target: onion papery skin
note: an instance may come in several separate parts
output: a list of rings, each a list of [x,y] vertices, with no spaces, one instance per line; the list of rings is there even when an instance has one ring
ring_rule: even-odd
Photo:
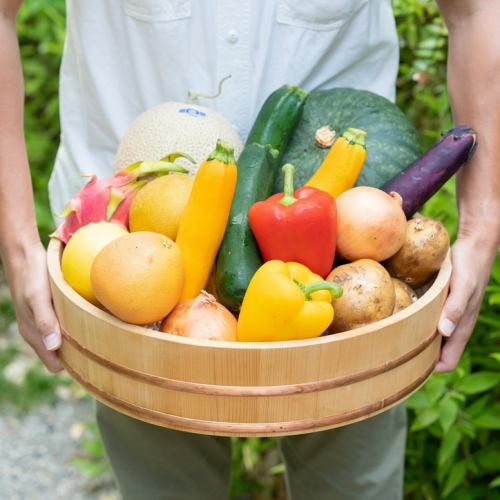
[[[389,258],[401,248],[405,240],[406,228],[406,218],[402,209],[402,198],[396,193],[388,194],[376,188],[361,186],[346,191],[337,198],[337,210],[338,224],[337,247],[338,253],[345,259],[352,261],[368,258],[379,262]]]
[[[181,336],[200,339],[233,341],[237,341],[236,330],[237,321],[230,311],[221,304],[217,302],[214,296],[203,290],[196,298],[180,302],[163,321],[160,327],[161,331]]]

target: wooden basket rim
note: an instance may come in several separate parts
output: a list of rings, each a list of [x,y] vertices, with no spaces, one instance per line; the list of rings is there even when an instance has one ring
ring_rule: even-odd
[[[47,262],[49,274],[54,284],[61,293],[76,306],[103,321],[117,328],[143,336],[155,338],[160,340],[190,345],[224,349],[258,349],[300,348],[307,346],[338,342],[356,336],[366,335],[387,326],[402,322],[432,302],[448,284],[452,271],[451,255],[449,251],[441,268],[429,290],[414,303],[403,310],[382,320],[348,331],[309,339],[267,342],[246,342],[216,341],[205,339],[194,339],[163,332],[158,332],[147,327],[126,323],[87,301],[71,288],[63,277],[60,262],[62,247],[61,241],[56,238],[52,238],[47,248]]]

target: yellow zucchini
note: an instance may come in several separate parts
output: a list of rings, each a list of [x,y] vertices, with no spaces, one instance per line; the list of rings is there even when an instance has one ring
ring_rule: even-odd
[[[314,187],[327,192],[335,198],[345,191],[353,187],[361,172],[367,155],[365,144],[366,132],[362,130],[353,128],[348,128],[341,137],[336,140],[319,168],[306,184],[306,186]]]
[[[181,300],[186,300],[196,297],[206,286],[227,226],[231,206],[235,190],[237,177],[237,168],[232,148],[219,140],[215,149],[202,164],[197,172],[189,200],[180,222],[176,243],[179,245],[183,258],[185,270],[185,280]]]

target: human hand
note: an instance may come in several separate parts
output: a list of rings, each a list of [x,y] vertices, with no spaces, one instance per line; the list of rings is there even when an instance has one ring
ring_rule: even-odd
[[[463,236],[458,238],[452,249],[452,260],[453,268],[450,285],[450,292],[443,309],[437,330],[444,336],[440,357],[435,369],[438,372],[448,372],[455,369],[471,335],[477,319],[485,289],[489,280],[492,265],[496,256],[498,248],[494,245],[480,244],[472,237]]]
[[[56,372],[62,370],[63,366],[56,352],[61,343],[61,336],[58,321],[53,308],[51,293],[49,285],[46,261],[46,253],[40,241],[23,257],[10,258],[5,262],[8,279],[12,295],[14,307],[20,333],[24,339],[34,350],[40,359],[51,372]]]

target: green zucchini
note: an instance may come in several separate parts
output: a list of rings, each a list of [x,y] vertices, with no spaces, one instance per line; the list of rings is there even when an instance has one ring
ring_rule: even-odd
[[[218,299],[228,308],[234,312],[238,312],[248,285],[253,275],[262,264],[262,260],[248,221],[248,211],[255,202],[268,198],[272,193],[274,182],[281,163],[281,158],[296,126],[300,119],[307,95],[305,91],[297,87],[285,85],[272,93],[264,103],[251,130],[244,149],[238,160],[238,179],[226,233],[218,255],[215,278],[215,283]]]
[[[215,276],[215,283],[218,300],[233,312],[238,312],[248,285],[253,275],[262,264],[262,260],[248,221],[248,210],[256,202],[267,198],[271,195],[276,176],[280,166],[282,157],[295,127],[298,123],[308,94],[298,87],[285,85],[272,93],[264,103],[251,130],[244,149],[238,160],[238,179],[228,224],[223,242],[219,251]]]
[[[245,144],[250,145],[254,143],[264,145],[268,144],[274,149],[278,150],[280,159],[282,157],[295,128],[301,118],[302,112],[308,93],[299,87],[287,85],[284,85],[272,93],[265,101],[251,130]]]
[[[218,300],[234,313],[239,311],[246,289],[253,275],[262,264],[259,250],[248,221],[248,211],[255,201],[265,199],[271,195],[276,172],[279,166],[277,149],[272,149],[269,145],[251,144],[245,147],[238,160],[238,179],[234,198],[223,242],[219,251],[216,269],[215,279],[216,291]]]

